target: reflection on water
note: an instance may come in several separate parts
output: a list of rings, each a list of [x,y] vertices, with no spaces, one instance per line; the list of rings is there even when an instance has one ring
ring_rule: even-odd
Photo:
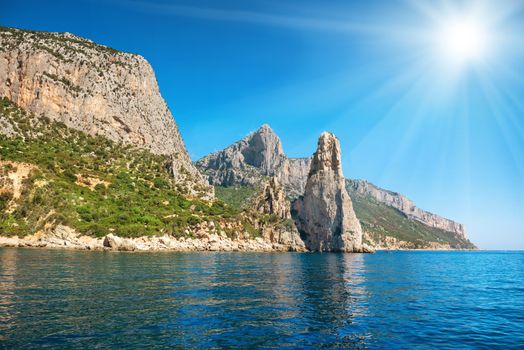
[[[485,346],[517,347],[524,343],[524,254],[402,252],[389,254],[260,254],[238,253],[169,253],[129,254],[18,249],[0,249],[0,348],[61,348],[84,347],[136,348],[153,347],[208,348],[232,347],[355,348],[426,348],[429,341],[433,347],[463,348]],[[495,274],[492,266],[500,266]]]
[[[3,341],[7,336],[8,331],[13,327],[14,309],[13,309],[16,286],[16,282],[15,278],[16,274],[17,258],[16,250],[7,250],[0,255],[0,264],[2,273],[2,277],[0,283],[0,341]]]

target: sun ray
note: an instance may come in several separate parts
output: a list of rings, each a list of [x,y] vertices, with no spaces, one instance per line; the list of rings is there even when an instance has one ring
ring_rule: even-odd
[[[513,164],[521,177],[524,177],[524,156],[520,149],[516,140],[521,139],[522,135],[520,126],[517,120],[513,118],[513,114],[511,110],[507,108],[507,104],[500,92],[499,88],[497,88],[491,80],[484,76],[482,76],[480,80],[483,87],[481,91],[483,92],[489,107],[491,115],[493,116],[499,131],[502,135],[502,140],[508,153],[511,157],[513,161]]]

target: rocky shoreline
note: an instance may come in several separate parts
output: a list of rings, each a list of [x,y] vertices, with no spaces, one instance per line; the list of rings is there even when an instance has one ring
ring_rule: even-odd
[[[14,236],[0,236],[0,247],[65,249],[70,250],[93,251],[138,252],[170,251],[175,252],[198,252],[211,251],[234,252],[309,252],[304,245],[292,240],[282,240],[286,243],[273,242],[265,236],[252,239],[246,238],[232,239],[218,233],[214,232],[204,234],[203,230],[199,230],[197,238],[185,237],[179,238],[167,235],[157,236],[144,236],[133,238],[125,238],[112,234],[102,237],[94,237],[82,235],[70,227],[58,224],[54,229],[42,231],[22,237]],[[396,245],[384,246],[378,245],[373,247],[363,242],[361,253],[373,253],[377,251],[443,251],[466,250],[478,250],[476,249],[458,249],[445,245],[433,244],[426,248],[411,248],[407,246]]]
[[[69,227],[60,225],[51,233],[38,232],[24,237],[12,237],[0,236],[0,247],[22,247],[45,248],[57,248],[77,250],[87,250],[92,251],[101,250],[137,252],[144,251],[229,251],[274,252],[307,251],[303,246],[289,245],[270,242],[260,237],[253,239],[242,239],[234,240],[214,234],[201,238],[194,238],[184,237],[178,238],[166,235],[160,236],[145,236],[134,238],[124,238],[111,234],[101,238],[80,235]]]
[[[311,252],[306,249],[297,249],[287,245],[269,242],[261,238],[249,240],[232,240],[215,235],[211,235],[208,239],[178,238],[167,236],[144,236],[136,238],[124,238],[112,235],[101,238],[97,238],[86,236],[79,236],[73,239],[61,239],[47,236],[39,237],[35,234],[21,238],[17,237],[0,236],[0,248],[24,248],[57,249],[84,251],[136,252],[264,252],[295,252],[302,253]],[[374,249],[364,244],[362,253],[374,253],[380,251],[392,252],[397,251],[477,251],[480,249],[461,249],[439,246],[424,248],[387,248],[381,247]]]

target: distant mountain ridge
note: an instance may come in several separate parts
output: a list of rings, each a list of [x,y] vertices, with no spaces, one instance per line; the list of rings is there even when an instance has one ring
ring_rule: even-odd
[[[428,226],[451,232],[464,239],[467,239],[467,234],[464,225],[418,208],[413,202],[402,194],[383,189],[365,180],[356,180],[346,179],[346,183],[348,191],[371,197],[379,202],[397,209],[407,216],[409,219],[416,220]]]
[[[380,188],[364,180],[356,180],[346,179],[346,188],[350,196],[356,201],[355,208],[358,217],[362,222],[364,217],[372,219],[363,223],[368,239],[373,246],[388,248],[474,248],[473,244],[468,240],[466,231],[463,225],[416,207],[413,202],[401,194]],[[196,167],[206,176],[212,185],[230,188],[237,186],[257,186],[265,177],[274,176],[281,181],[288,197],[292,201],[303,194],[311,163],[311,158],[288,158],[283,151],[282,142],[269,126],[265,124],[255,131],[221,151],[215,152],[195,162]],[[386,216],[390,217],[389,223],[374,219]],[[254,161],[253,155],[257,155],[259,161]]]
[[[240,140],[220,151],[211,154],[202,158],[195,163],[196,167],[205,175],[211,185],[220,186],[252,186],[261,182],[264,177],[275,176],[284,187],[288,196],[297,197],[303,193],[311,162],[311,158],[289,158],[285,155],[280,138],[272,130],[269,125],[264,124],[256,131],[249,134]]]

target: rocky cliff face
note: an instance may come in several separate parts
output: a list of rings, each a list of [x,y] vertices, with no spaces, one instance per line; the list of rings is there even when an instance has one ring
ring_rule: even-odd
[[[213,185],[222,186],[247,185],[253,186],[259,184],[266,177],[275,177],[284,187],[289,197],[296,197],[303,193],[311,159],[289,159],[284,153],[281,140],[268,125],[263,125],[256,131],[223,150],[209,155],[197,161],[196,165],[199,170],[208,177],[209,182]]]
[[[257,199],[255,205],[257,211],[263,214],[275,215],[282,219],[291,219],[290,207],[290,203],[287,199],[284,190],[275,177],[271,177],[266,183],[263,190]]]
[[[305,251],[305,246],[296,227],[291,220],[291,206],[283,188],[278,181],[276,177],[270,177],[266,182],[262,191],[255,201],[255,208],[260,214],[264,214],[275,217],[280,220],[285,220],[282,222],[287,222],[287,225],[261,225],[262,233],[263,237],[268,241],[278,244],[290,247],[292,251]]]
[[[379,202],[394,208],[400,211],[410,219],[418,221],[428,226],[450,232],[462,239],[467,239],[466,229],[463,225],[429,212],[423,210],[415,206],[413,202],[401,194],[382,189],[364,180],[351,180],[347,179],[346,184],[349,193],[354,192],[358,194],[370,197]]]
[[[68,33],[53,33],[25,31],[9,28],[0,28],[0,94],[26,110],[40,116],[63,122],[67,126],[92,135],[100,135],[115,141],[147,149],[156,154],[166,155],[172,159],[171,169],[175,178],[191,186],[195,194],[211,197],[213,192],[192,164],[172,115],[160,94],[154,73],[148,62],[141,56],[114,50]]]
[[[310,171],[307,180],[304,195],[294,202],[293,209],[295,221],[308,249],[315,251],[329,251],[358,252],[362,251],[362,229],[353,209],[352,202],[345,187],[345,180],[343,176],[341,163],[340,146],[338,139],[332,134],[326,132],[321,135],[318,143],[318,147],[311,163]]]
[[[311,165],[312,158],[289,158],[287,163],[288,169],[285,169],[284,173],[287,174],[286,181],[285,185],[284,185],[286,192],[291,199],[295,199],[304,193],[307,178]]]
[[[401,194],[381,189],[363,180],[352,180],[346,179],[346,188],[355,205],[356,214],[369,236],[367,241],[371,243],[375,242],[377,247],[427,248],[436,242],[443,247],[449,244],[452,248],[467,249],[475,246],[467,239],[464,226],[458,223],[424,211],[418,208],[408,199]],[[276,136],[267,125],[225,149],[203,158],[197,162],[197,167],[208,176],[212,184],[228,187],[247,185],[259,187],[267,176],[275,176],[282,184],[288,198],[293,201],[304,193],[307,178],[311,164],[311,158],[287,158],[277,134]],[[244,153],[252,155],[253,151],[246,151],[254,143],[258,145],[257,151],[264,155],[263,159],[272,159],[272,161],[246,163]],[[397,243],[384,245],[388,238]],[[259,142],[251,142],[252,138]],[[272,156],[267,153],[274,152]]]

